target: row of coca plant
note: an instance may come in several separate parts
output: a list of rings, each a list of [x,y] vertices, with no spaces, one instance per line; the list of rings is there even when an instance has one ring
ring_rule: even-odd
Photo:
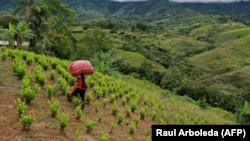
[[[91,79],[88,79],[89,86],[93,88],[94,95],[98,101],[101,98],[105,98],[108,93],[110,96],[110,104],[122,97],[122,104],[125,105],[131,98],[135,97],[133,101],[130,104],[130,108],[127,108],[126,115],[129,116],[131,112],[135,111],[136,107],[142,99],[140,95],[135,96],[136,92],[132,91],[130,87],[124,87],[124,84],[121,82],[116,80],[112,81],[112,78],[108,78],[100,73],[96,73],[96,75],[90,75]],[[70,62],[62,63],[53,58],[49,60],[36,55],[32,56],[33,55],[27,55],[29,53],[24,53],[25,55],[18,53],[19,55],[15,54],[12,52],[8,55],[13,59],[17,58],[20,60],[17,56],[22,56],[22,59],[25,60],[27,65],[31,65],[33,61],[37,61],[39,65],[35,68],[35,78],[43,87],[45,83],[46,77],[44,71],[48,70],[49,65],[56,70],[59,75],[57,82],[63,92],[67,96],[69,96],[68,90],[75,82],[75,78],[70,75],[67,70],[67,66]],[[52,98],[55,95],[56,90],[54,86],[48,84],[47,88],[48,96],[51,98],[49,102],[52,115],[56,116],[59,111],[60,103],[55,99]],[[17,67],[13,70],[17,70],[16,73],[21,72],[19,78],[21,79],[26,75],[21,73],[25,71],[25,64],[21,61],[16,61]],[[75,111],[77,116],[76,118],[80,119],[83,113],[82,112],[77,105],[77,100],[73,99],[73,103],[76,107]],[[60,129],[62,130],[66,127],[68,119],[67,114],[61,114],[62,126]],[[119,113],[117,117],[119,125],[123,120],[125,114]],[[146,112],[147,107],[140,110],[141,115],[141,119],[144,119]],[[50,79],[54,80],[56,73],[54,69],[50,73]],[[86,100],[87,100],[88,104],[92,98],[92,94],[87,94]],[[86,128],[93,128],[93,124],[86,124]],[[148,103],[148,98],[144,98],[143,101],[145,105]],[[131,124],[131,132],[135,131],[134,130],[133,125],[137,123],[137,122]],[[17,104],[21,107],[25,107],[24,104]],[[115,108],[112,108],[112,113],[115,113]],[[103,114],[99,114],[101,119]],[[21,103],[19,99],[17,103]],[[19,111],[25,111],[24,109]],[[88,123],[93,123],[92,121]],[[35,96],[30,96],[33,97]],[[116,106],[111,106],[114,107]],[[89,130],[91,129],[86,129]]]

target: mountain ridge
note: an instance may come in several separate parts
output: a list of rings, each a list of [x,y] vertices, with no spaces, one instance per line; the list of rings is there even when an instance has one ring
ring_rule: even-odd
[[[76,11],[77,15],[77,21],[101,18],[105,17],[109,18],[131,20],[153,20],[165,18],[168,18],[168,16],[178,15],[188,9],[198,13],[209,14],[214,14],[218,15],[219,14],[228,15],[245,18],[250,18],[250,11],[248,7],[250,6],[250,1],[246,1],[227,3],[179,3],[171,2],[167,0],[155,0],[132,2],[119,2],[107,0],[77,0],[73,1],[67,0],[61,0],[67,4]],[[13,8],[16,1],[14,0],[4,1],[0,2],[0,6],[3,11],[9,8]]]

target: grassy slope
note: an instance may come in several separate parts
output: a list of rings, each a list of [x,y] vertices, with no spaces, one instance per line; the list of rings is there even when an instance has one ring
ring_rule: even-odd
[[[124,59],[125,63],[128,63],[134,67],[138,68],[141,67],[141,64],[147,62],[151,63],[152,65],[152,70],[163,71],[166,69],[160,64],[156,62],[149,60],[142,55],[134,52],[126,51],[118,50],[114,52],[121,58]]]
[[[226,87],[230,85],[236,88],[236,87],[240,88],[243,86],[248,86],[250,83],[249,79],[250,75],[249,71],[250,49],[250,28],[246,28],[242,27],[244,28],[240,28],[223,32],[219,34],[218,39],[219,47],[201,54],[196,55],[189,59],[190,63],[195,65],[200,68],[207,70],[208,74],[203,75],[198,80],[205,83],[212,83],[218,85],[221,87]]]
[[[21,87],[12,87],[12,91],[9,91],[7,85],[15,82],[17,85],[21,85],[21,81],[17,79],[12,71],[12,60],[10,56],[5,60],[0,62],[1,80],[9,76],[3,83],[0,88],[2,97],[0,97],[0,101],[9,96],[9,100],[0,104],[0,112],[5,112],[6,110],[5,105],[10,105],[12,111],[0,116],[6,121],[0,123],[4,130],[0,136],[4,138],[13,138],[30,140],[44,138],[42,139],[72,140],[75,136],[76,130],[79,130],[80,134],[80,138],[98,140],[102,133],[106,134],[111,140],[125,140],[130,137],[134,140],[140,140],[151,135],[148,132],[152,124],[235,124],[233,117],[231,114],[223,110],[209,107],[206,109],[201,109],[195,102],[188,98],[176,96],[152,84],[145,81],[142,81],[126,76],[119,75],[115,77],[107,76],[97,72],[91,76],[87,77],[87,81],[91,86],[87,93],[93,96],[91,102],[84,110],[84,114],[81,120],[76,120],[75,118],[74,107],[72,103],[68,102],[65,95],[61,94],[54,96],[60,101],[62,110],[70,115],[70,121],[68,126],[66,129],[66,135],[60,135],[58,129],[58,124],[56,118],[50,117],[47,94],[46,90],[49,85],[56,85],[58,80],[50,80],[49,73],[53,70],[50,66],[47,71],[43,71],[46,76],[47,80],[44,86],[41,86],[41,90],[29,106],[29,110],[34,110],[36,119],[34,123],[32,124],[30,132],[22,131],[22,127],[18,120],[18,116],[16,112],[16,106],[14,102],[17,98]],[[115,87],[116,85],[120,85],[122,90],[130,90],[124,96],[132,96],[131,100],[123,106],[121,103],[122,99],[118,97],[115,103],[109,103],[104,107],[103,104],[104,99],[110,100],[112,94],[115,95],[119,93],[118,90],[107,94],[105,98],[97,99],[94,89],[102,89],[103,87],[109,89]],[[137,100],[139,100],[135,113],[131,113],[131,117],[125,117],[123,122],[117,126],[115,132],[110,134],[111,123],[116,123],[117,119],[116,116],[112,115],[112,108],[113,104],[117,105],[120,112],[126,115],[126,108],[130,107],[130,102]],[[140,119],[136,132],[132,136],[129,132],[129,124],[140,117],[140,108],[147,108],[146,118],[144,120]],[[87,119],[92,119],[97,123],[91,133],[86,133],[85,125]],[[40,62],[33,62],[30,66],[26,65],[26,71],[33,75],[34,75],[34,69]],[[46,57],[28,53],[28,56],[36,56],[48,62],[53,62],[54,58],[53,59]],[[17,54],[17,56],[22,56],[22,51],[4,50],[13,54]],[[68,61],[59,60],[55,59],[57,63],[63,65],[69,65]],[[157,113],[155,121],[151,120],[151,116],[154,110]],[[104,116],[102,121],[98,123],[99,113],[103,113]],[[38,84],[34,79],[31,84]],[[61,74],[58,73],[55,75],[60,78]],[[1,48],[0,53],[2,58],[3,53]],[[95,111],[95,107],[98,107],[98,112]],[[148,103],[145,105],[145,100]]]

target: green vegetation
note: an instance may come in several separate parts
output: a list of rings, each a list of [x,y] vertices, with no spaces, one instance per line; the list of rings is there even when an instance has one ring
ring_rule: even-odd
[[[66,133],[64,129],[74,121],[69,120],[72,115],[81,123],[85,123],[89,135],[93,132],[98,133],[98,140],[105,140],[110,139],[108,132],[116,133],[115,128],[123,128],[125,123],[127,133],[138,134],[137,129],[142,123],[159,124],[249,124],[250,70],[250,30],[248,15],[239,13],[242,17],[237,18],[233,15],[207,15],[190,10],[195,8],[184,4],[180,5],[163,0],[131,3],[130,6],[120,3],[102,1],[98,6],[94,2],[86,1],[90,9],[82,9],[80,2],[63,2],[59,0],[40,0],[36,1],[18,0],[16,12],[20,19],[14,15],[1,18],[0,39],[8,41],[8,47],[1,47],[0,51],[1,63],[8,62],[20,85],[18,98],[15,102],[20,120],[24,127],[29,130],[31,124],[35,122],[34,117],[27,114],[30,107],[37,108],[37,101],[41,100],[41,93],[45,93],[50,102],[47,107],[53,117],[57,118],[61,132]],[[90,88],[86,94],[87,107],[91,107],[94,111],[87,111],[94,114],[84,114],[79,106],[83,102],[78,98],[72,97],[68,89],[75,85],[76,80],[68,71],[68,66],[71,61],[78,59],[91,60],[96,72],[86,78]],[[64,96],[72,106],[61,103]],[[48,113],[44,112],[42,117],[35,117],[43,121]],[[109,7],[102,9],[105,5],[117,4],[113,8]],[[106,125],[105,117],[110,121],[110,129]],[[92,130],[98,120],[99,129]],[[23,45],[24,41],[29,41],[29,46]],[[186,9],[182,7],[189,7],[192,9]],[[145,129],[150,128],[145,124]],[[81,138],[79,133],[76,138]],[[114,11],[111,15],[109,10]],[[137,9],[133,11],[130,7]],[[119,18],[122,14],[123,20]],[[85,20],[78,20],[84,17]]]

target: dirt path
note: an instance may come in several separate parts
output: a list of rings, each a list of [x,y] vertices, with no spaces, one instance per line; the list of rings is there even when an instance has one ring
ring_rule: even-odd
[[[0,72],[4,72],[5,73],[0,73],[0,119],[0,134],[1,140],[5,141],[12,140],[19,140],[18,137],[19,132],[22,127],[20,123],[19,124],[19,120],[16,107],[15,102],[18,97],[19,91],[17,91],[20,87],[21,81],[17,79],[17,78],[12,70],[12,63],[9,59],[5,61],[1,61],[0,64]],[[13,80],[15,80],[15,83],[13,83]]]

